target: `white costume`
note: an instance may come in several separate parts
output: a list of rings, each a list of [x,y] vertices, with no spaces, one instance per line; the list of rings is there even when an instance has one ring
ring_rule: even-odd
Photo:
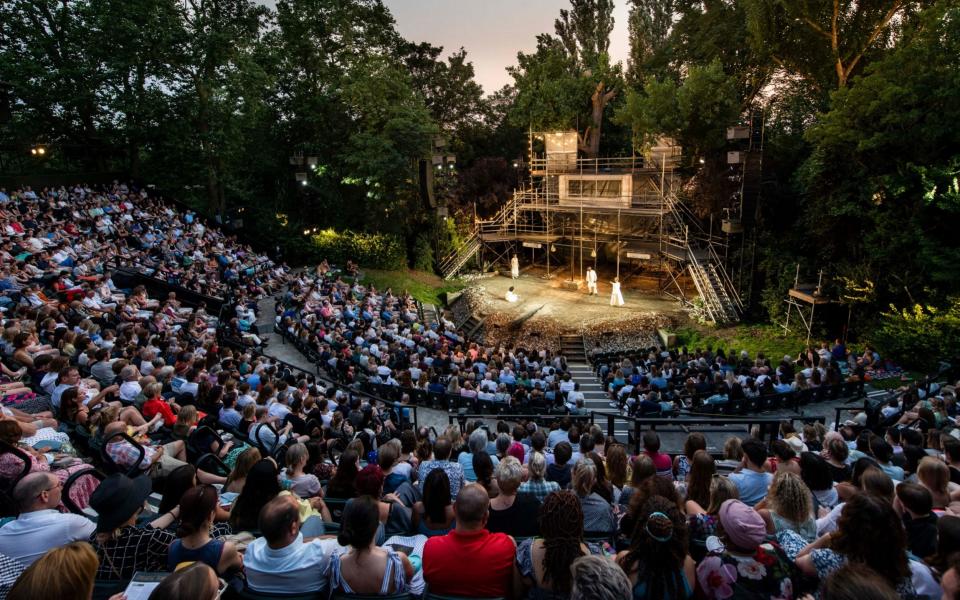
[[[505,295],[505,299],[509,302],[514,303],[518,301],[519,299],[518,295],[514,292],[512,290],[508,290]]]
[[[610,306],[623,306],[625,303],[621,291],[621,286],[620,282],[616,281],[612,283],[610,302]]]
[[[588,268],[586,275],[586,281],[589,295],[598,295],[597,282],[597,274],[592,268]]]
[[[510,261],[511,271],[511,275],[512,279],[517,279],[519,276],[519,262],[517,256],[513,256]]]

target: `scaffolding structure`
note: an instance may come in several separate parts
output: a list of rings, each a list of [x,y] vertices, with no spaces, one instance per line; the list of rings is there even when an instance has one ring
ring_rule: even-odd
[[[677,170],[681,157],[680,147],[670,138],[660,138],[645,155],[604,158],[579,158],[575,132],[530,132],[528,143],[529,178],[491,219],[474,220],[472,231],[458,248],[441,262],[440,269],[445,278],[453,277],[475,257],[480,266],[507,264],[514,253],[524,261],[545,266],[548,278],[563,270],[569,282],[579,284],[587,266],[596,266],[602,255],[621,279],[640,272],[656,273],[658,290],[699,311],[705,318],[717,322],[737,321],[745,308],[737,287],[726,269],[732,235],[742,234],[742,224],[729,229],[725,221],[721,231],[705,230],[696,216],[678,197],[681,181]],[[743,193],[735,214],[729,215],[741,221]]]

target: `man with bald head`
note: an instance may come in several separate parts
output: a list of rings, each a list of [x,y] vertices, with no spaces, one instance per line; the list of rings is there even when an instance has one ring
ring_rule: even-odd
[[[48,550],[76,541],[86,540],[95,532],[95,524],[84,516],[61,513],[56,509],[61,500],[62,483],[57,477],[47,472],[35,472],[27,475],[14,487],[13,498],[17,503],[21,512],[19,517],[0,528],[0,553],[20,561],[25,566],[29,566],[38,559]]]
[[[426,542],[423,552],[423,566],[424,578],[432,593],[479,597],[512,597],[512,585],[514,578],[514,558],[517,546],[510,536],[500,533],[490,533],[486,528],[488,517],[489,497],[484,487],[478,484],[469,484],[461,489],[454,505],[457,526],[445,536],[433,537]]]
[[[293,496],[286,494],[276,497],[265,505],[259,513],[258,526],[263,536],[250,543],[244,555],[244,567],[250,589],[262,593],[281,593],[300,594],[326,591],[327,585],[326,573],[331,552],[336,544],[333,539],[305,541],[300,530],[299,504]]]

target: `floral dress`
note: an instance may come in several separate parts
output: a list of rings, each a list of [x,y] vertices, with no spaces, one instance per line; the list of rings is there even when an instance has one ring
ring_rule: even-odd
[[[724,600],[728,598],[767,600],[793,600],[795,587],[794,582],[799,576],[796,568],[776,543],[766,542],[759,546],[751,556],[733,554],[727,551],[709,553],[697,567],[697,579],[704,596],[711,600]]]
[[[82,508],[88,507],[90,497],[99,485],[99,479],[92,475],[90,476],[80,476],[72,486],[69,491],[70,498],[77,507]],[[64,484],[75,473],[85,471],[93,471],[93,467],[89,464],[81,463],[65,468],[51,471],[47,461],[39,459],[32,454],[28,454],[32,463],[30,472],[51,472]],[[11,480],[20,474],[24,462],[13,453],[5,453],[0,456],[0,477]],[[65,506],[61,503],[60,508],[65,511]]]

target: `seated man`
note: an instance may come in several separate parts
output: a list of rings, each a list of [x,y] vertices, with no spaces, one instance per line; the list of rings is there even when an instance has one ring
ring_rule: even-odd
[[[461,490],[454,505],[456,528],[446,535],[430,538],[425,544],[423,552],[423,566],[424,578],[432,593],[481,597],[506,597],[511,595],[511,588],[515,575],[514,558],[517,546],[510,536],[500,533],[491,534],[485,527],[488,519],[489,497],[484,487],[478,484],[469,484]]]
[[[300,531],[300,518],[299,505],[292,495],[277,496],[260,510],[258,524],[263,537],[254,540],[246,549],[243,562],[249,588],[257,592],[268,593],[301,594],[313,592],[324,592],[327,588],[326,573],[331,552],[336,544],[334,539],[305,542]]]
[[[86,540],[94,533],[95,524],[84,516],[62,513],[56,510],[61,501],[62,484],[58,478],[48,472],[36,472],[26,475],[16,486],[12,495],[21,509],[20,517],[0,528],[0,553],[19,561],[25,566],[29,566],[49,550],[76,541]]]

